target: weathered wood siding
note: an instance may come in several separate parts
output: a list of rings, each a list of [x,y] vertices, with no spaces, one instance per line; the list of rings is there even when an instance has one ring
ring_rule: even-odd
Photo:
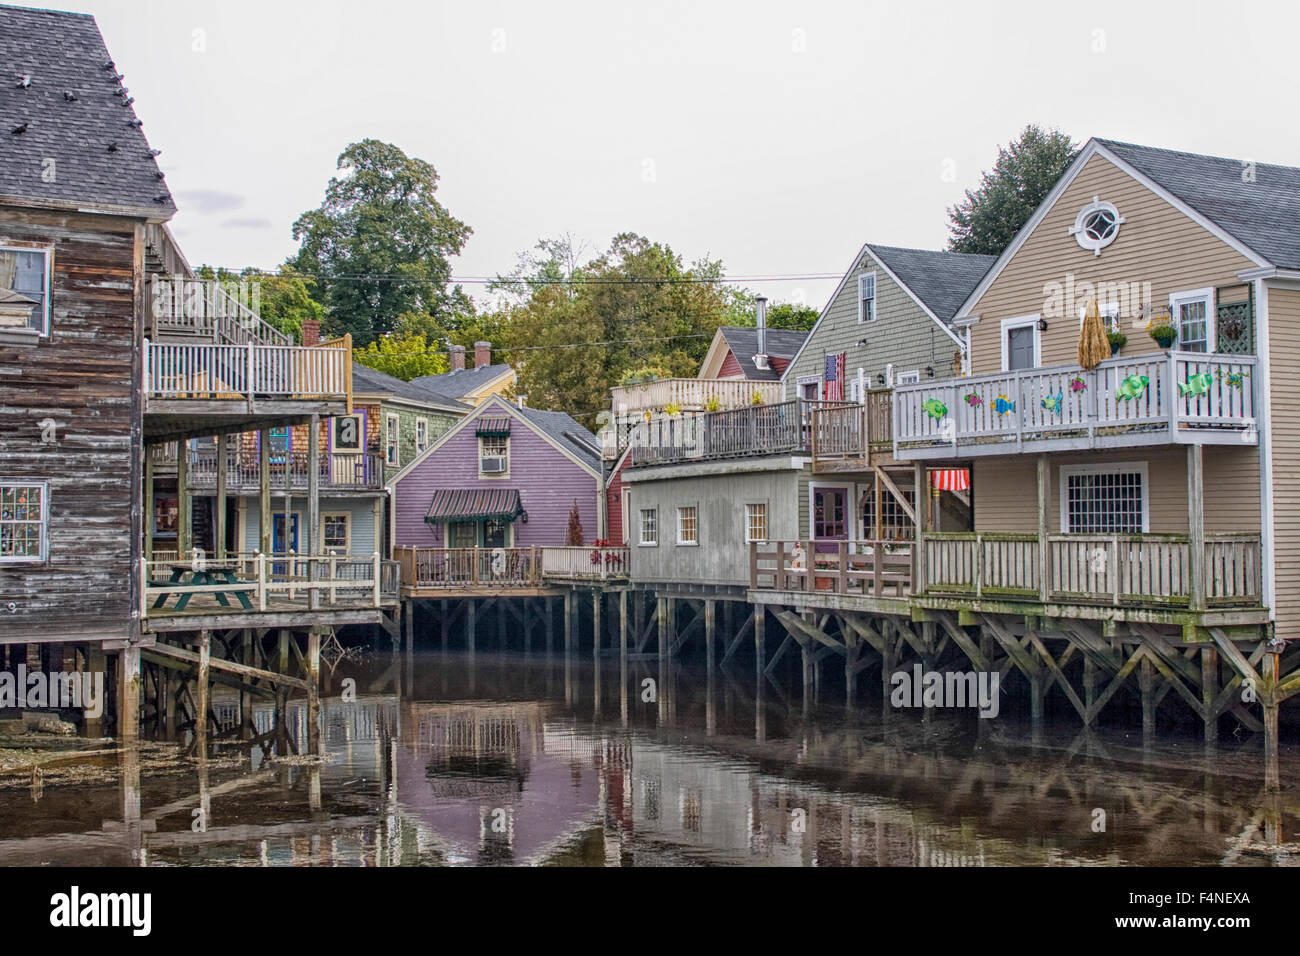
[[[1295,493],[1300,477],[1300,380],[1293,372],[1300,364],[1300,341],[1296,334],[1300,327],[1300,291],[1270,287],[1268,291],[1268,316],[1270,347],[1270,414],[1272,437],[1273,520],[1275,560],[1275,604],[1277,636],[1287,639],[1300,638],[1300,496]]]
[[[876,376],[884,373],[887,364],[893,364],[895,373],[924,369],[933,365],[936,377],[942,379],[956,374],[955,356],[960,348],[887,273],[869,252],[864,251],[846,283],[829,305],[798,356],[787,368],[783,377],[787,398],[794,398],[799,380],[805,378],[824,379],[826,355],[846,352],[846,373],[850,383],[856,381],[858,368],[863,368],[873,387]],[[874,270],[876,274],[876,320],[859,324],[858,276]],[[849,388],[846,384],[845,397],[849,398]]]
[[[133,530],[133,504],[141,491],[133,479],[134,436],[138,439],[138,409],[132,406],[138,382],[132,370],[140,334],[135,304],[134,223],[100,216],[65,215],[0,208],[0,242],[53,242],[51,337],[31,346],[0,345],[0,478],[49,482],[48,559],[40,563],[0,563],[0,640],[109,639],[126,637],[136,625],[132,618],[133,568],[141,544]],[[56,442],[43,443],[41,422],[49,418],[56,423]]]
[[[1082,283],[1150,283],[1155,313],[1167,307],[1170,293],[1238,283],[1236,271],[1252,267],[1253,263],[1100,155],[1091,157],[1059,199],[969,312],[980,317],[971,334],[973,373],[981,374],[1001,371],[1001,320],[1045,313],[1049,296],[1048,283],[1065,284],[1071,275],[1076,288]],[[1097,255],[1080,247],[1069,232],[1079,212],[1095,196],[1114,204],[1125,219],[1115,240]],[[1047,316],[1048,330],[1041,334],[1041,359],[1044,366],[1075,363],[1080,327],[1077,312],[1066,316]],[[1158,350],[1143,327],[1134,329],[1132,316],[1123,318],[1123,329],[1129,338],[1122,354],[1135,355]]]
[[[434,491],[441,488],[517,488],[529,520],[515,520],[512,539],[515,546],[564,545],[569,514],[576,500],[587,543],[598,537],[598,484],[595,475],[580,466],[520,420],[514,418],[510,437],[510,476],[502,478],[479,478],[478,440],[473,419],[395,484],[395,546],[442,547],[442,531],[424,522]],[[497,415],[496,409],[488,409],[487,416]]]

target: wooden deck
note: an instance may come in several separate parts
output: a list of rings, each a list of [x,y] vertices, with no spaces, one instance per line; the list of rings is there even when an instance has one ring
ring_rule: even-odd
[[[572,585],[626,583],[629,549],[596,546],[548,547],[514,548],[397,548],[394,555],[401,567],[402,595],[409,598],[534,597],[559,596]]]

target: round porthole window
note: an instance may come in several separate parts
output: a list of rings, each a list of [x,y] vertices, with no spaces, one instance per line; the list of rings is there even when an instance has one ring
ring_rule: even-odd
[[[1093,201],[1081,209],[1074,224],[1069,231],[1083,249],[1090,250],[1099,256],[1101,249],[1113,242],[1117,235],[1120,227],[1125,221],[1113,204],[1105,202],[1094,196]]]

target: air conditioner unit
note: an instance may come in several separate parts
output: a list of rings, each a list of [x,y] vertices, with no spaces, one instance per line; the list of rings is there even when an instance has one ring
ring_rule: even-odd
[[[480,464],[480,472],[486,474],[498,474],[507,472],[507,459],[504,457],[482,457]]]

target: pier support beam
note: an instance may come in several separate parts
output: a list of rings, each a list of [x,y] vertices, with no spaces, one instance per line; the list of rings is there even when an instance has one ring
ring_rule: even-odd
[[[1219,711],[1214,707],[1218,693],[1218,653],[1214,647],[1208,646],[1201,649],[1201,697],[1204,710],[1204,736],[1206,747],[1211,748],[1216,747],[1218,740],[1218,721]]]
[[[193,516],[191,491],[189,485],[189,466],[187,441],[181,438],[178,442],[177,465],[178,511],[177,536],[177,561],[186,561],[193,544],[192,539]]]
[[[704,611],[705,617],[706,685],[706,733],[712,735],[716,730],[715,687],[715,655],[716,601],[706,599]]]
[[[268,429],[261,429],[258,433],[259,489],[259,551],[265,555],[271,555],[273,542],[272,529],[272,508],[270,488],[270,434]]]
[[[195,704],[196,711],[194,724],[195,746],[195,753],[201,760],[207,756],[208,715],[209,707],[210,649],[210,633],[206,630],[200,630],[198,638],[197,694]]]
[[[125,743],[133,742],[138,739],[139,731],[140,664],[140,651],[138,646],[133,645],[121,649],[118,656],[119,674],[118,739]]]
[[[621,590],[619,594],[620,668],[620,688],[621,716],[622,721],[625,727],[629,719],[628,654],[628,613],[627,602],[628,594],[627,590]]]
[[[321,636],[319,629],[314,627],[308,631],[306,660],[307,668],[307,693],[308,705],[307,714],[308,752],[313,755],[321,755],[320,710],[320,658]]]
[[[476,630],[477,608],[476,600],[473,598],[468,598],[466,608],[466,619],[467,651],[472,657],[476,652]]]
[[[227,523],[226,519],[228,455],[229,434],[217,435],[217,466],[216,483],[214,552],[218,561],[224,561],[226,556]]]
[[[103,682],[107,685],[111,675],[106,674],[106,656],[101,645],[92,644],[87,647],[86,662],[86,671],[103,674]],[[103,733],[103,719],[101,706],[101,716],[93,718],[87,717],[85,721],[84,733],[87,738],[100,738]],[[10,662],[9,669],[15,669],[16,665],[13,661],[12,649],[9,655]]]

